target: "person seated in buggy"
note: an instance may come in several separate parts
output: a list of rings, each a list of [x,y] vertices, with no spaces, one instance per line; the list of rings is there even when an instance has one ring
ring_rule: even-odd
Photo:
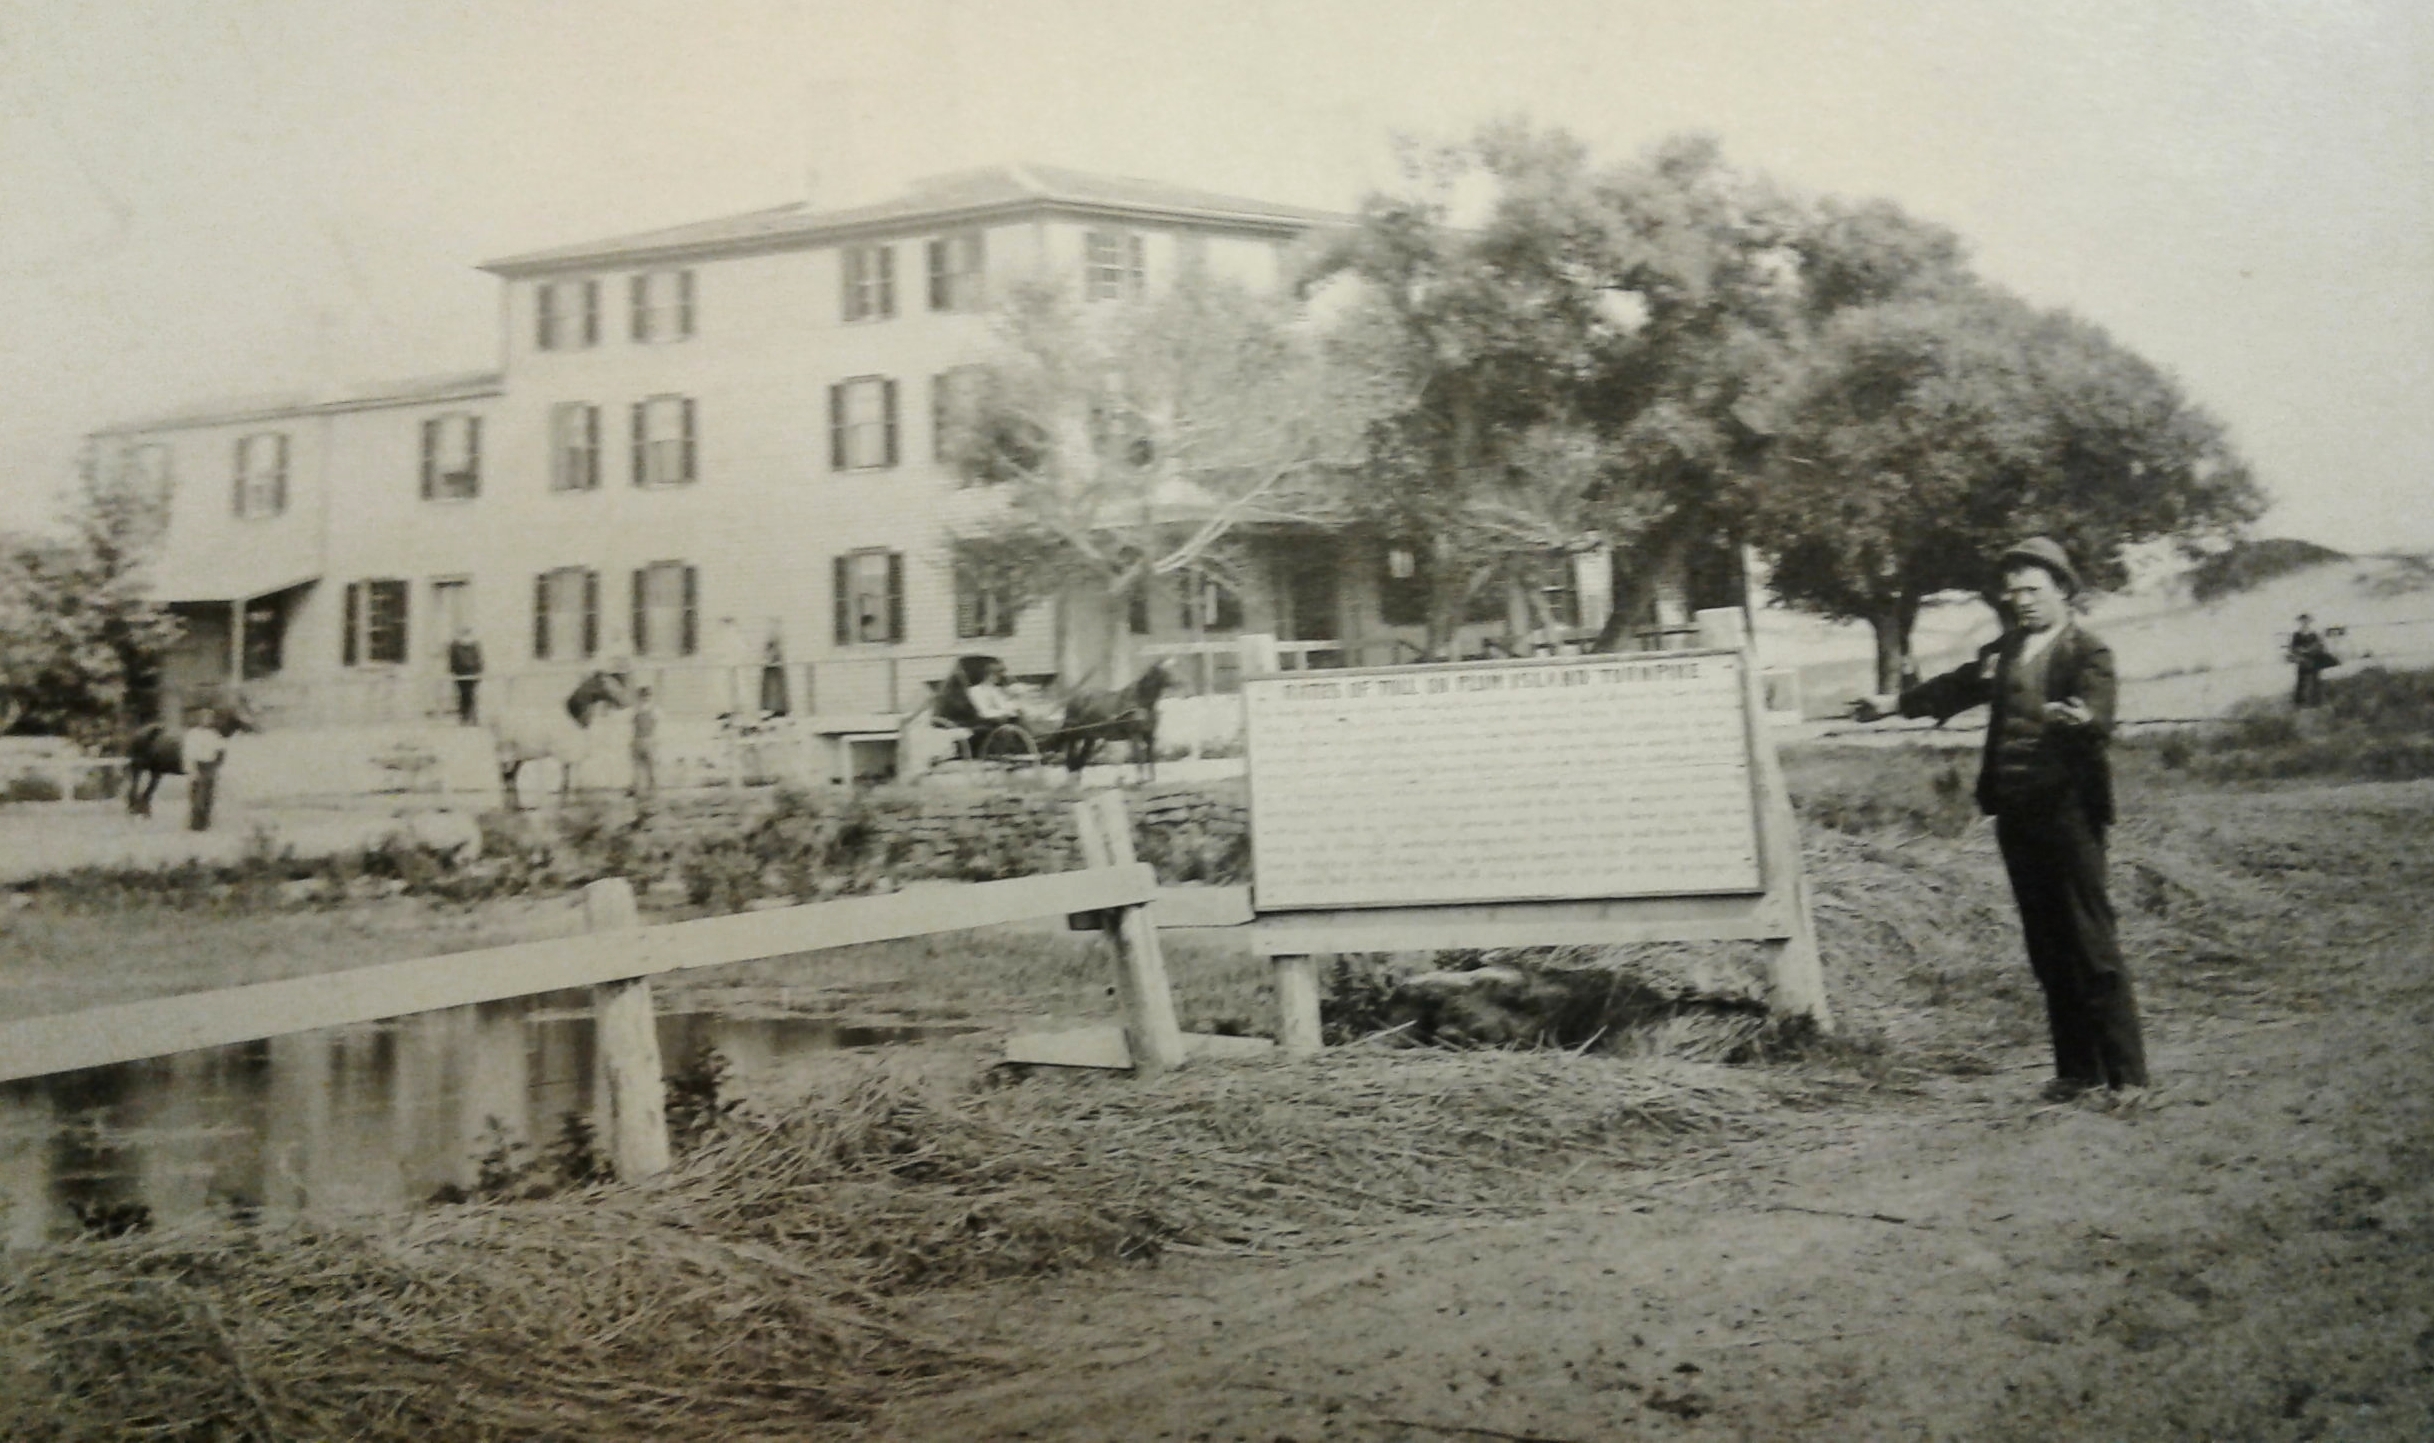
[[[1006,688],[1007,674],[1003,663],[992,655],[970,655],[959,658],[948,676],[940,683],[929,709],[933,726],[961,730],[951,752],[965,759],[1037,759],[1037,750],[1020,710]]]

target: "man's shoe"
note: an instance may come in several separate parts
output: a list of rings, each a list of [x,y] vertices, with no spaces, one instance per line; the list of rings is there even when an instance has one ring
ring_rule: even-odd
[[[2041,1099],[2047,1102],[2058,1103],[2070,1101],[2099,1086],[2095,1082],[2075,1079],[2057,1078],[2045,1084],[2040,1093]]]

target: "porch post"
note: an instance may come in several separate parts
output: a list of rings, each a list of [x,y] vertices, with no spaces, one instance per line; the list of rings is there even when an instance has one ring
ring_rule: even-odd
[[[240,596],[230,600],[229,653],[228,681],[233,702],[237,689],[242,687],[245,643],[245,615],[247,598]]]

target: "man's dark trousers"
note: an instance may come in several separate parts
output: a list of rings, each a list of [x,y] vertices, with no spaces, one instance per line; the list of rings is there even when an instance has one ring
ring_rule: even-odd
[[[189,830],[205,831],[209,828],[212,816],[217,777],[221,762],[200,762],[192,768],[189,784]]]
[[[2115,916],[2107,895],[2104,841],[2074,794],[2035,804],[2000,809],[1996,816],[1996,834],[2019,909],[2030,963],[2044,991],[2059,1081],[2091,1087],[2145,1087],[2147,1075],[2136,1003],[2115,937]]]

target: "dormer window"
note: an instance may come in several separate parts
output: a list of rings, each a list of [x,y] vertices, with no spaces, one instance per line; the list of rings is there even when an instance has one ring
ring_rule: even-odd
[[[543,282],[536,286],[536,347],[544,351],[578,349],[596,346],[599,336],[599,282],[594,279],[569,279]]]

